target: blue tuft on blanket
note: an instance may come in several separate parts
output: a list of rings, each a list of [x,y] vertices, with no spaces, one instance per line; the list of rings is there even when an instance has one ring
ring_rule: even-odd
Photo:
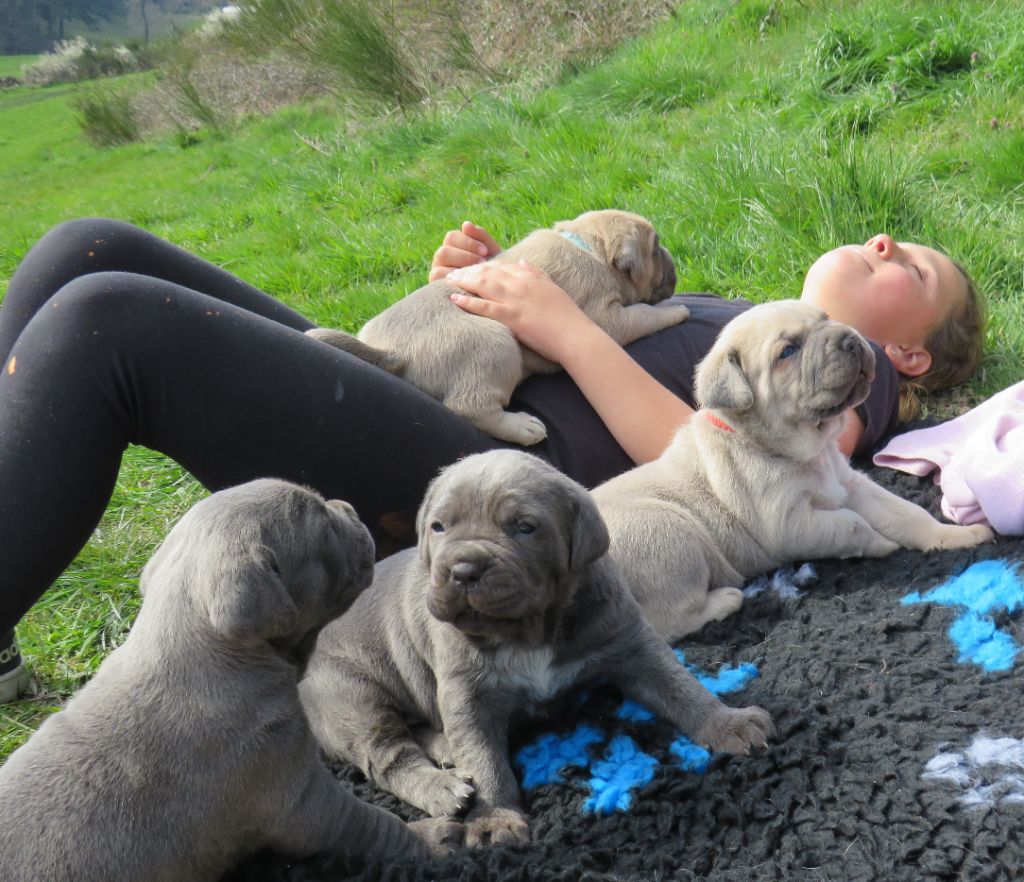
[[[522,787],[528,790],[544,784],[565,782],[564,770],[574,767],[589,768],[592,777],[587,782],[592,794],[582,802],[581,809],[584,813],[608,814],[629,809],[632,803],[632,792],[650,782],[660,762],[657,758],[640,750],[630,736],[620,733],[611,738],[601,760],[591,760],[589,748],[605,741],[606,735],[592,726],[581,725],[567,735],[543,734],[517,752],[513,762],[520,771]],[[683,651],[675,649],[676,656],[705,688],[714,694],[719,695],[742,689],[759,674],[756,664],[746,663],[735,666],[724,665],[716,674],[708,674],[687,663]],[[680,734],[668,747],[668,752],[677,758],[675,765],[688,772],[702,773],[710,763],[711,753]],[[625,700],[615,713],[619,720],[636,723],[654,722],[655,714],[635,701]]]
[[[966,608],[950,627],[949,635],[959,651],[958,658],[959,663],[973,662],[987,671],[1003,671],[1011,669],[1019,649],[1009,634],[999,629],[991,616],[1001,611],[1014,612],[1024,607],[1024,587],[1016,568],[1002,560],[986,560],[972,565],[958,575],[923,594],[914,591],[903,598],[902,604],[934,603],[939,605]]]

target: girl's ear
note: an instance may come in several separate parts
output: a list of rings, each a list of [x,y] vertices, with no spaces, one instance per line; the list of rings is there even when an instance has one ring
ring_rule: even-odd
[[[899,373],[911,377],[919,377],[927,373],[932,365],[932,355],[922,346],[908,346],[896,344],[890,344],[885,347],[885,352]]]

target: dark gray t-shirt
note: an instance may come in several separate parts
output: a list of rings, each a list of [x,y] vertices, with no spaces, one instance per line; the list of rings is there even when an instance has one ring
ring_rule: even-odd
[[[634,466],[633,462],[615,440],[567,373],[530,377],[515,390],[509,410],[523,410],[540,418],[547,425],[548,437],[530,450],[546,458],[562,471],[588,487],[593,487]],[[672,301],[685,304],[692,313],[686,322],[634,342],[625,349],[650,375],[694,408],[693,381],[697,365],[710,349],[723,326],[730,320],[753,305],[742,299],[731,300],[708,294],[675,295]],[[876,375],[868,399],[857,410],[866,428],[854,456],[869,454],[896,428],[898,408],[898,374],[881,347],[872,343],[876,358]]]

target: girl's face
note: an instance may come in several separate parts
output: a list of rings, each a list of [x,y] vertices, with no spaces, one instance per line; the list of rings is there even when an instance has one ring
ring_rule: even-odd
[[[801,299],[821,308],[833,319],[850,325],[886,349],[892,359],[894,350],[923,350],[926,337],[945,317],[952,306],[963,301],[967,294],[967,281],[949,257],[933,249],[912,243],[897,243],[887,234],[878,234],[862,246],[848,245],[827,252],[812,265],[806,277]]]

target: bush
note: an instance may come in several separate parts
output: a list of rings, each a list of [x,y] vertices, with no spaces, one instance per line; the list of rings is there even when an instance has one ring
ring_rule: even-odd
[[[140,129],[133,106],[131,94],[125,90],[101,89],[96,88],[80,94],[75,100],[79,124],[88,139],[98,146],[108,146],[126,143],[138,140],[140,135]]]
[[[391,4],[382,0],[241,0],[237,17],[223,28],[243,50],[258,52],[279,48],[310,68],[330,74],[334,91],[350,100],[406,108],[423,102],[435,80],[445,72],[480,66],[472,47],[472,42],[451,2]]]
[[[73,39],[56,43],[53,52],[42,56],[35,62],[23,69],[25,82],[30,85],[42,86],[93,79],[105,76],[115,76],[142,69],[143,65],[132,51],[122,45],[110,47],[94,47],[80,36]]]
[[[56,43],[52,52],[41,56],[38,60],[23,68],[23,73],[26,84],[43,86],[64,82],[71,82],[77,80],[77,62],[89,44],[83,37],[77,37],[71,40]]]
[[[88,46],[76,63],[78,80],[87,80],[107,76],[116,76],[136,71],[140,69],[139,61],[133,53],[123,45],[109,47],[96,47]]]

